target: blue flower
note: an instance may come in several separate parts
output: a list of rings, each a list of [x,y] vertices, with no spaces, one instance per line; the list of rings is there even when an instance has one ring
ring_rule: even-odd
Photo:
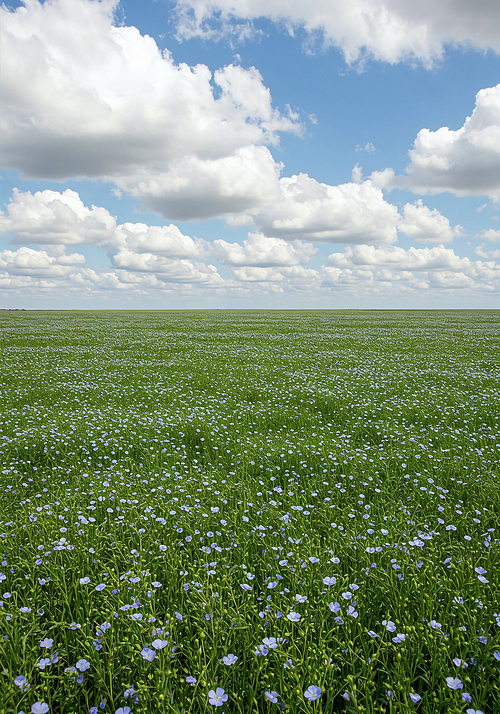
[[[40,643],[40,647],[48,649],[52,647],[53,645],[54,640],[50,638],[46,638]]]
[[[264,693],[266,698],[271,702],[273,703],[277,703],[278,699],[278,693],[274,691],[267,691]]]
[[[264,638],[263,640],[263,644],[269,649],[274,649],[278,648],[278,643],[274,637],[270,637],[268,638]]]
[[[410,698],[413,703],[416,703],[420,701],[422,697],[418,694],[409,692],[409,696]]]
[[[299,622],[301,618],[301,616],[300,614],[293,611],[292,611],[285,617],[292,622]]]
[[[341,607],[339,603],[337,602],[333,603],[332,601],[329,605],[330,610],[335,613],[340,611]]]
[[[238,659],[238,657],[231,653],[222,658],[222,660],[225,665],[229,666],[235,663]]]
[[[152,662],[156,656],[156,652],[147,647],[146,647],[142,649],[141,654],[144,660]]]
[[[82,585],[88,584],[90,581],[90,579],[87,575],[86,577],[80,578],[79,582],[80,582],[81,586]]]
[[[121,707],[115,711],[115,714],[132,714],[131,708],[127,706],[123,707]]]
[[[215,691],[211,689],[208,694],[209,703],[214,706],[222,706],[228,700],[228,696],[223,688],[218,687]]]
[[[322,688],[315,685],[310,685],[304,693],[305,698],[312,702],[317,700],[321,697],[322,693]]]
[[[38,701],[40,702],[33,703],[31,710],[32,714],[46,714],[49,710],[49,706],[47,703]]]
[[[446,680],[447,685],[450,689],[454,690],[458,690],[462,688],[463,688],[463,684],[460,679],[451,677],[447,677]]]
[[[153,646],[156,650],[160,650],[164,648],[168,645],[168,640],[155,639],[152,643],[152,648]]]
[[[323,579],[323,583],[328,586],[332,586],[336,584],[337,580],[335,577],[324,577]]]
[[[89,669],[90,667],[90,663],[85,659],[80,659],[75,665],[77,669],[81,672],[83,672]]]
[[[197,681],[195,677],[191,676],[187,676],[185,682],[192,685],[196,684]]]
[[[27,681],[26,677],[21,675],[22,676],[19,676],[14,679],[14,683],[17,687],[21,688],[25,685]]]

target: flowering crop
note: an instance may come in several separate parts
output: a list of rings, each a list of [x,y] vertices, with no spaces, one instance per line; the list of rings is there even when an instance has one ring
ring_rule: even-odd
[[[500,577],[498,516],[500,503],[498,314],[486,313],[236,313],[230,312],[74,313],[3,313],[0,461],[0,697],[5,711],[33,713],[141,714],[152,711],[291,712],[500,712]]]

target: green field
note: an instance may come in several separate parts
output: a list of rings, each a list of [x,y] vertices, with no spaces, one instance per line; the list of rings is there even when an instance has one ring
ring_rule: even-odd
[[[84,714],[313,712],[500,713],[499,422],[500,312],[199,312],[103,312],[2,312],[0,318],[2,334],[0,532],[0,713],[43,712]]]

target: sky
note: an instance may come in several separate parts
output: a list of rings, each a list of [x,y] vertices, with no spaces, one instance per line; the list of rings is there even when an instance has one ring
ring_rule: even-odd
[[[180,309],[209,308],[278,309],[500,309],[500,3],[496,0],[418,0],[204,0],[11,0],[1,6],[0,307],[32,309]]]

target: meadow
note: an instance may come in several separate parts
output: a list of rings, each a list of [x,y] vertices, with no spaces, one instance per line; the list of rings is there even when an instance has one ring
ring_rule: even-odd
[[[500,713],[499,424],[500,312],[234,312],[1,312],[2,352],[0,439],[0,714],[147,714],[309,712],[457,714]]]

